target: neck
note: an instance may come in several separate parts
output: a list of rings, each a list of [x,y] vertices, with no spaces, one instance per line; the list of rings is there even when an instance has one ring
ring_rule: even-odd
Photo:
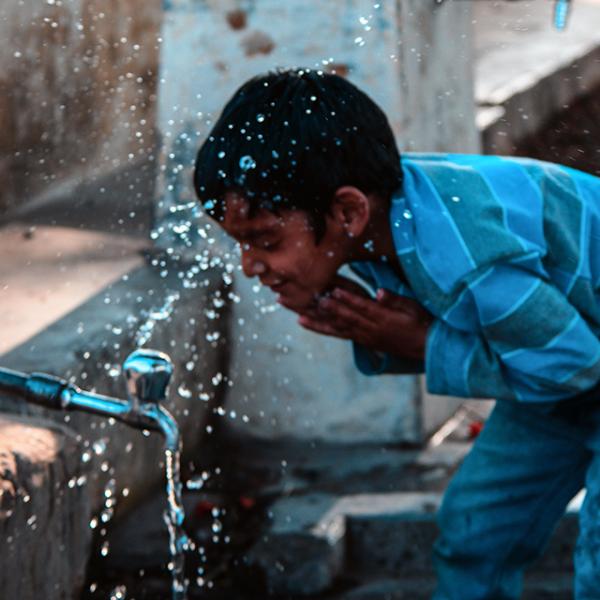
[[[353,248],[352,257],[352,261],[371,261],[384,262],[390,265],[402,279],[405,279],[401,265],[396,253],[394,242],[389,221],[389,210],[387,206],[379,204],[376,209],[372,211],[372,216],[367,227],[361,236],[357,238]]]

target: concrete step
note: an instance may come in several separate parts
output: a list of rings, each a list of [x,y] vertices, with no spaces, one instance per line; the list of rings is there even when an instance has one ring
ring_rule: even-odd
[[[352,589],[346,590],[331,597],[331,600],[429,600],[435,588],[435,582],[432,578],[416,577],[412,576],[393,579],[388,578],[372,579]],[[558,572],[549,574],[533,574],[526,577],[523,594],[520,600],[571,600],[573,596],[572,583],[572,573],[566,572]]]
[[[435,521],[435,512],[441,500],[441,494],[403,494],[369,495],[361,497],[349,497],[345,499],[345,537],[346,547],[345,566],[353,571],[361,570],[366,573],[377,571],[393,574],[410,576],[415,573],[432,573],[431,548],[437,536],[437,527]],[[532,571],[553,573],[572,570],[572,559],[578,532],[578,509],[580,502],[579,496],[570,505],[557,527],[545,552],[531,567]]]
[[[308,596],[322,593],[347,576],[368,580],[378,575],[373,598],[416,598],[414,588],[425,589],[433,584],[434,576],[431,558],[431,548],[437,534],[435,516],[442,497],[441,493],[398,492],[383,494],[363,494],[340,497],[323,494],[310,494],[280,499],[272,507],[271,528],[246,556],[249,567],[260,571],[270,594]],[[548,575],[560,574],[559,580],[571,582],[572,559],[577,533],[577,514],[581,499],[580,494],[570,505],[564,517],[560,522],[545,553],[531,568],[531,594],[542,593]],[[399,578],[402,583],[397,594],[389,596],[385,582],[390,578]],[[550,582],[549,589],[563,589],[566,585]],[[409,584],[415,577],[419,583]]]

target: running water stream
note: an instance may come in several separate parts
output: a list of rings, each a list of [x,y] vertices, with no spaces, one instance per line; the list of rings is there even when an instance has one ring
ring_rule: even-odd
[[[185,560],[185,552],[190,546],[190,541],[183,528],[185,516],[182,500],[182,485],[180,479],[180,458],[181,444],[179,430],[177,424],[169,412],[157,405],[143,405],[142,412],[158,424],[165,437],[165,468],[166,476],[167,508],[163,515],[169,534],[169,546],[171,558],[169,565],[172,577],[172,600],[185,600],[187,596],[187,583],[184,570]]]

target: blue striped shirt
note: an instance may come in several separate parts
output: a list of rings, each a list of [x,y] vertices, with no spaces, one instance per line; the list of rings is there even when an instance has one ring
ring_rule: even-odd
[[[390,224],[396,251],[409,285],[404,284],[385,262],[353,262],[350,268],[374,289],[381,287],[416,299],[436,317],[428,333],[424,368],[429,392],[464,397],[493,397],[531,402],[563,399],[589,389],[600,381],[600,179],[567,167],[531,159],[475,155],[406,153],[403,157],[404,185],[391,201]],[[354,344],[356,366],[365,374],[416,372],[420,363],[388,355],[382,356]]]

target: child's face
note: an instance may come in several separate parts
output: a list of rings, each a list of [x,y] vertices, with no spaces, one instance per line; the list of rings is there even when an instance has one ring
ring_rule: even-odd
[[[287,307],[301,309],[313,305],[317,297],[330,287],[339,268],[346,261],[347,243],[338,228],[328,222],[326,233],[317,246],[314,231],[305,212],[300,210],[282,210],[278,216],[262,208],[250,219],[248,215],[248,205],[245,199],[233,193],[227,193],[225,200],[225,212],[221,225],[226,232],[240,243],[243,274],[249,277],[258,276],[262,284],[268,286],[285,300]]]

